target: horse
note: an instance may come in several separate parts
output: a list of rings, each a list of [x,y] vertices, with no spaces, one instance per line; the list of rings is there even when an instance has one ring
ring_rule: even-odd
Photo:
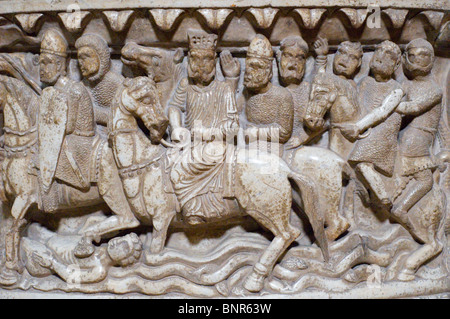
[[[328,113],[330,121],[329,149],[340,155],[343,159],[347,159],[352,149],[354,141],[350,141],[344,137],[339,128],[339,124],[344,123],[353,122],[361,117],[356,96],[356,88],[346,80],[330,73],[320,72],[314,78],[312,85],[309,102],[307,108],[305,118],[305,123],[308,128],[314,132],[323,130],[326,124],[324,118]]]
[[[175,148],[180,146],[167,142],[162,138],[168,123],[162,119],[157,121],[147,115],[163,114],[155,82],[148,77],[138,77],[124,83],[123,87],[118,90],[112,105],[109,127],[113,150],[130,204],[142,218],[152,219],[154,227],[150,249],[152,253],[160,253],[164,247],[168,228],[180,210],[175,195],[166,189],[171,186],[166,176],[165,161],[168,155],[166,147]],[[233,195],[223,200],[230,209],[218,219],[219,221],[239,216],[249,215],[261,225],[272,232],[275,237],[262,255],[243,285],[248,291],[255,292],[262,290],[265,278],[269,275],[279,257],[300,234],[300,230],[293,227],[289,222],[292,206],[292,181],[300,191],[304,209],[311,223],[316,238],[322,250],[324,259],[328,260],[328,245],[324,230],[324,222],[318,206],[318,197],[315,183],[301,174],[295,172],[276,154],[265,153],[255,158],[251,157],[244,148],[237,148],[232,158],[233,186]],[[137,119],[141,119],[150,131],[149,139],[140,128]],[[271,168],[275,169],[272,174],[266,171]],[[136,151],[130,155],[129,147]]]
[[[106,203],[114,214],[104,221],[85,230],[83,241],[80,245],[78,252],[80,256],[94,252],[85,250],[88,242],[115,231],[136,227],[139,223],[128,205],[124,195],[112,152],[105,138],[98,136],[92,158],[88,159],[95,169],[95,173],[88,190],[81,190],[62,183],[53,182],[52,188],[56,187],[59,196],[51,196],[42,191],[39,179],[39,172],[33,173],[36,169],[36,155],[38,151],[38,127],[37,122],[40,98],[31,88],[21,81],[5,75],[0,75],[0,110],[4,116],[4,149],[5,157],[1,167],[5,196],[11,204],[11,214],[13,218],[13,224],[6,236],[6,260],[0,276],[0,283],[4,285],[12,285],[16,283],[23,268],[20,264],[19,251],[21,230],[26,224],[26,214],[31,207],[37,204],[38,208],[45,213],[54,213],[75,208],[84,208],[99,204]],[[47,206],[43,205],[46,201],[52,204]]]
[[[338,155],[328,149],[310,146],[303,146],[291,152],[292,156],[286,160],[294,171],[300,171],[311,178],[316,178],[320,176],[321,183],[317,184],[322,209],[325,213],[326,233],[328,240],[332,242],[347,230],[350,226],[349,221],[344,217],[343,208],[341,201],[343,190],[343,183],[347,180],[356,180],[353,171],[347,163]],[[142,69],[146,75],[151,77],[155,82],[158,89],[162,105],[166,106],[174,92],[176,84],[181,80],[182,70],[183,52],[181,49],[175,50],[171,50],[141,46],[131,41],[123,47],[121,51],[121,59],[124,64],[134,68]]]

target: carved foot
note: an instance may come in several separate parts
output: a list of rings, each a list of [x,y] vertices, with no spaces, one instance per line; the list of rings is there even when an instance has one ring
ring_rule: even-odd
[[[258,292],[262,290],[264,286],[264,282],[265,276],[252,272],[248,278],[246,280],[244,284],[244,288],[250,292]]]
[[[402,281],[411,281],[415,279],[415,272],[409,269],[403,269],[398,276],[398,279]]]
[[[13,285],[18,282],[20,275],[18,271],[9,269],[5,267],[4,266],[0,273],[0,285],[6,286],[10,286]]]
[[[83,238],[77,245],[74,251],[75,258],[76,257],[82,259],[82,258],[86,258],[90,256],[94,253],[95,249],[94,245],[89,241],[87,239]]]

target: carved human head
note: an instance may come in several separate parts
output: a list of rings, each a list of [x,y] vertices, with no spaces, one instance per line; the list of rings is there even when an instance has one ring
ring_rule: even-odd
[[[277,55],[278,57],[280,76],[282,81],[285,85],[294,84],[299,84],[302,80],[305,73],[306,62],[307,56],[309,49],[308,45],[301,36],[292,36],[283,40],[280,44],[280,50]]]
[[[107,42],[100,36],[93,34],[85,34],[76,41],[75,46],[77,48],[78,60],[82,75],[89,81],[96,81],[102,79],[106,73],[110,70],[111,65],[110,52]]]
[[[269,84],[272,77],[273,50],[270,42],[265,36],[258,34],[251,42],[248,49],[245,65],[244,84],[247,89],[254,90],[260,90],[264,88]]]
[[[130,266],[139,260],[141,256],[143,248],[143,244],[139,238],[135,233],[131,233],[125,236],[113,238],[108,242],[107,249],[108,254],[113,262],[118,265],[124,267]]]
[[[340,44],[334,58],[333,67],[335,74],[350,79],[356,74],[362,63],[363,52],[361,44],[358,42],[354,42],[346,41]]]
[[[433,67],[435,56],[433,47],[430,42],[424,39],[419,38],[411,41],[406,47],[404,52],[403,59],[403,68],[406,75],[410,78],[414,78],[418,76],[424,76],[429,75]]]
[[[43,35],[41,43],[39,63],[40,70],[40,80],[44,83],[50,85],[55,84],[58,79],[66,74],[67,52],[68,44],[64,37],[57,30],[49,29]]]
[[[188,75],[190,80],[195,84],[202,86],[207,86],[214,80],[216,71],[216,55],[217,35],[213,34],[209,34],[203,31],[197,30],[192,30],[188,32],[189,51],[188,54]]]
[[[391,78],[400,65],[401,61],[401,51],[398,45],[390,41],[386,40],[377,46],[373,56],[370,63],[370,68],[372,73],[377,80],[387,80]]]

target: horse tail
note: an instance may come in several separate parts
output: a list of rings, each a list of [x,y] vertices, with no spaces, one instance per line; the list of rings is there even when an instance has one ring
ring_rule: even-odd
[[[288,176],[289,178],[293,180],[298,187],[300,191],[303,203],[304,210],[308,218],[313,229],[314,235],[321,248],[324,259],[327,261],[329,260],[329,251],[327,238],[325,232],[325,224],[324,220],[323,213],[320,209],[319,201],[319,197],[315,183],[309,178],[303,175],[293,171],[291,171]]]

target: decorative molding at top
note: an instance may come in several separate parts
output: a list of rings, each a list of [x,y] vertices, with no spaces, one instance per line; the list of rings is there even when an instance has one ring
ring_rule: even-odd
[[[302,8],[315,7],[319,8],[330,7],[341,7],[364,8],[373,5],[374,0],[355,0],[351,1],[345,0],[237,0],[233,1],[213,0],[173,0],[169,1],[165,0],[132,0],[128,1],[118,0],[102,1],[104,0],[79,0],[77,1],[71,0],[0,0],[0,14],[41,12],[54,11],[59,12],[67,10],[67,7],[75,4],[79,6],[81,10],[123,10],[133,8],[140,9],[157,8],[234,8],[247,8],[251,7],[258,8],[270,7],[279,8],[287,7],[296,8]],[[440,10],[445,11],[450,9],[450,2],[441,0],[430,0],[426,1],[420,0],[380,0],[375,3],[382,8],[413,9]]]

